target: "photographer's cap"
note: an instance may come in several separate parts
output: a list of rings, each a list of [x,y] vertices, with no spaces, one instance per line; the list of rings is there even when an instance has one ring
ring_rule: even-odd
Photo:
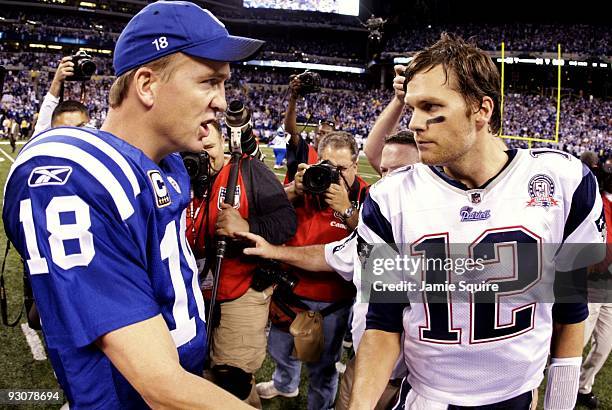
[[[264,43],[260,40],[230,35],[224,25],[213,14],[193,3],[184,1],[162,1],[149,4],[145,7],[130,20],[118,38],[114,51],[113,64],[115,75],[119,76],[127,71],[170,54],[181,52],[192,56],[216,61],[231,62],[243,60],[255,54]]]

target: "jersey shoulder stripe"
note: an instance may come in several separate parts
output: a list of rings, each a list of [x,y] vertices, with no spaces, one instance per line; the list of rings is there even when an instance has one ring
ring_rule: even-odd
[[[362,213],[361,215],[363,223],[367,228],[373,232],[387,244],[394,244],[394,238],[391,224],[382,213],[379,204],[369,195],[368,195],[362,206]]]
[[[31,143],[24,146],[23,151],[25,151],[32,147],[44,142],[51,137],[65,137],[66,142],[70,143],[70,138],[74,138],[89,144],[101,151],[114,161],[124,174],[129,182],[133,190],[134,196],[138,196],[141,191],[137,178],[132,168],[122,154],[118,150],[95,133],[80,129],[68,127],[62,127],[49,130],[38,135]]]
[[[565,225],[563,235],[563,242],[574,232],[591,213],[598,197],[598,191],[596,178],[586,165],[583,164],[583,175],[580,183],[574,192],[572,197],[570,210],[565,222]]]
[[[106,190],[113,200],[118,210],[121,217],[124,221],[130,217],[134,212],[134,208],[124,189],[121,184],[109,169],[98,159],[81,148],[69,144],[49,141],[39,144],[30,147],[19,155],[12,166],[7,179],[4,190],[5,197],[6,195],[6,190],[16,169],[27,162],[37,157],[47,157],[63,159],[77,164],[99,182]],[[28,172],[28,176],[32,173]]]

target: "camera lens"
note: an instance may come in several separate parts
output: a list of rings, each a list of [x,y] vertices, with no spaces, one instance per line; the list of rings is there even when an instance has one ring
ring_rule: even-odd
[[[79,67],[81,72],[84,76],[88,77],[92,76],[95,72],[96,71],[96,67],[95,63],[91,60],[87,59],[82,59],[79,63]]]
[[[330,167],[322,165],[314,165],[306,170],[304,174],[303,181],[304,189],[309,192],[315,194],[320,194],[325,192],[330,186],[332,182],[332,170]]]
[[[237,128],[241,128],[247,124],[250,120],[250,115],[249,111],[245,109],[244,104],[239,100],[235,100],[230,103],[226,112],[226,122],[228,126]]]
[[[193,178],[197,176],[199,167],[197,161],[192,158],[187,157],[183,159],[185,167],[190,178]]]

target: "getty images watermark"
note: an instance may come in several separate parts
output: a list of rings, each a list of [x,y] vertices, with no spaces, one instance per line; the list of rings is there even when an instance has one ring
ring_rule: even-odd
[[[605,244],[555,244],[504,242],[489,242],[465,244],[448,243],[444,236],[433,236],[414,244],[358,244],[359,263],[356,272],[356,282],[359,286],[358,300],[363,302],[404,303],[445,303],[451,299],[455,303],[515,303],[520,304],[536,302],[549,303],[612,302],[612,267],[605,257]]]

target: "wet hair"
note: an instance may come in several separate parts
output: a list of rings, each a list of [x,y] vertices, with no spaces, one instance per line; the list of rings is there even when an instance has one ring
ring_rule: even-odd
[[[442,32],[440,40],[431,46],[417,53],[410,62],[404,74],[406,84],[418,73],[429,70],[441,64],[445,72],[447,83],[463,97],[470,113],[474,113],[473,106],[482,107],[483,97],[488,96],[493,100],[493,110],[489,124],[492,133],[498,134],[501,126],[500,92],[501,82],[499,71],[489,56],[475,45],[467,42],[458,36]]]

